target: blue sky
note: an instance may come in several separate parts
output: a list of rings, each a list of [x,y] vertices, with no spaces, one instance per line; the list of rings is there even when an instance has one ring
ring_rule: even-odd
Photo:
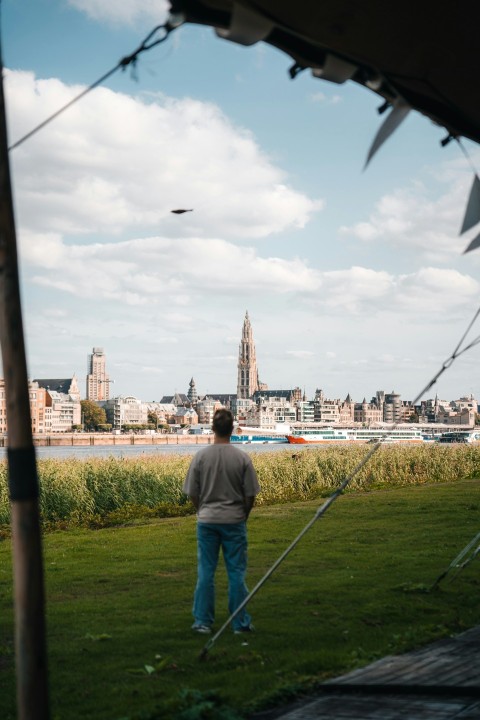
[[[130,70],[120,72],[11,154],[30,377],[66,377],[76,372],[83,390],[87,355],[93,346],[104,347],[115,394],[132,394],[146,401],[186,389],[193,375],[199,392],[236,392],[236,361],[243,317],[247,308],[252,321],[261,379],[274,389],[302,385],[309,396],[319,387],[330,397],[370,398],[379,389],[399,391],[405,400],[414,397],[451,353],[480,302],[479,254],[461,254],[474,233],[458,236],[473,174],[456,143],[440,148],[445,131],[414,111],[363,172],[367,151],[384,117],[377,114],[381,99],[351,83],[336,85],[314,79],[306,70],[293,81],[288,76],[291,59],[261,43],[247,49],[217,38],[211,28],[184,26],[139,59],[134,79]],[[134,50],[146,34],[166,16],[166,2],[138,0],[4,0],[2,7],[3,53],[10,139],[12,143]],[[442,399],[473,393],[480,398],[476,348],[457,361],[435,388]],[[473,160],[478,163],[478,147],[465,141]],[[171,215],[176,207],[194,208],[191,214]]]

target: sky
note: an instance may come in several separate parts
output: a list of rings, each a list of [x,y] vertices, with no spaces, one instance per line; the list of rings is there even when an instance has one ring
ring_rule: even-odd
[[[10,154],[19,253],[28,369],[30,378],[76,377],[84,394],[88,353],[103,346],[114,395],[133,395],[146,402],[186,390],[193,376],[199,394],[236,392],[238,349],[246,310],[252,322],[260,379],[274,390],[301,386],[309,398],[320,387],[328,398],[370,399],[377,390],[396,391],[407,401],[417,395],[452,353],[478,307],[480,295],[480,251],[462,254],[478,228],[459,237],[473,172],[456,142],[440,147],[446,131],[414,111],[363,171],[367,152],[384,118],[377,113],[381,98],[352,83],[338,85],[315,79],[306,70],[292,81],[288,74],[291,58],[262,43],[246,48],[217,37],[212,28],[191,25],[178,28],[165,42],[140,56],[136,68],[118,72]],[[131,53],[167,13],[167,2],[152,0],[2,0],[2,32],[9,143],[13,143]],[[451,400],[471,393],[479,399],[478,348],[471,349],[447,370],[429,395]],[[478,145],[464,141],[473,163],[480,164]],[[171,212],[179,207],[193,210],[180,216]]]

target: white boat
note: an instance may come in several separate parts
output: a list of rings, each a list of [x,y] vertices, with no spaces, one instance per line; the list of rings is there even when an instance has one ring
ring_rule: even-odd
[[[360,442],[367,443],[381,442],[386,444],[397,443],[423,443],[423,437],[420,430],[413,428],[378,428],[337,428],[327,427],[325,428],[295,428],[287,437],[288,442],[294,444],[303,444],[307,443],[318,444],[334,444]]]
[[[468,444],[480,442],[480,431],[453,431],[447,432],[441,434],[439,438],[437,438],[436,442],[443,444],[460,443],[464,444]]]
[[[229,442],[236,444],[273,444],[286,443],[288,442],[286,436],[253,435],[241,434],[243,435],[232,435]]]
[[[392,429],[386,428],[361,428],[353,430],[356,441],[373,443],[382,441],[382,444],[403,443],[423,443],[424,439],[421,430],[414,428],[397,427]]]
[[[294,428],[287,437],[288,442],[294,444],[298,444],[313,443],[317,444],[344,443],[350,442],[354,439],[349,435],[349,430],[328,427],[324,428],[300,429]]]

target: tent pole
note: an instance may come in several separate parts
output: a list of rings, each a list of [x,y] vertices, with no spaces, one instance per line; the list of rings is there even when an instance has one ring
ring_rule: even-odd
[[[15,624],[15,653],[17,692],[17,720],[49,720],[48,700],[42,553],[39,514],[39,488],[31,425],[29,394],[20,294],[15,226],[9,165],[5,106],[3,86],[3,65],[0,65],[0,92],[0,340],[5,382],[8,435],[8,465],[13,558]]]

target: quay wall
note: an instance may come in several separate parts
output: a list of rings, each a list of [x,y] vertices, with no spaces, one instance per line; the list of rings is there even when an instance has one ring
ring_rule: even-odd
[[[149,435],[131,434],[124,434],[118,435],[106,433],[60,433],[48,435],[34,435],[33,439],[34,445],[38,447],[61,446],[79,447],[84,446],[115,446],[138,445],[207,445],[213,443],[213,435],[186,435],[164,434]],[[0,447],[8,447],[8,437],[0,437]]]

